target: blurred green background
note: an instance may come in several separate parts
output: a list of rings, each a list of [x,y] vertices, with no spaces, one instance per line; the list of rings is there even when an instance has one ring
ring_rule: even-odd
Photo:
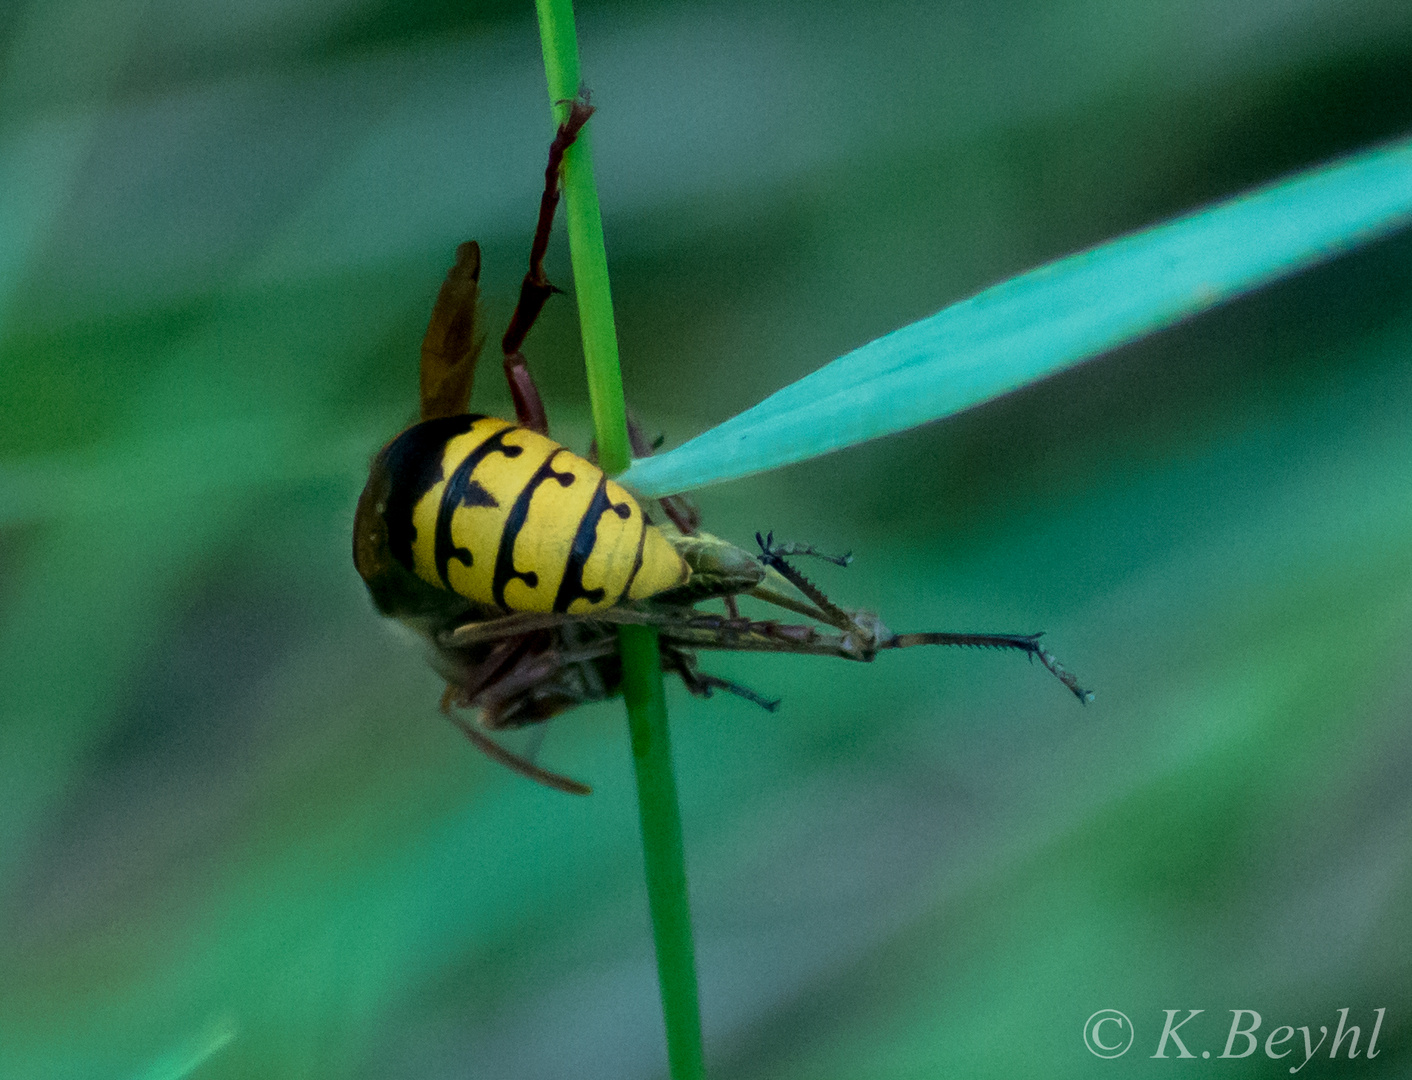
[[[456,242],[479,237],[492,343],[523,272],[550,126],[532,5],[272,0],[230,9],[160,0],[37,0],[0,11],[0,1068],[3,1077],[661,1077],[665,1064],[622,706],[587,707],[551,724],[538,760],[597,787],[582,801],[539,788],[484,760],[436,714],[438,683],[414,647],[376,617],[349,562],[350,518],[369,455],[414,413],[419,336]],[[743,542],[757,529],[857,554],[852,568],[815,575],[842,603],[877,608],[895,629],[1036,630],[1099,697],[1084,710],[1040,669],[1000,653],[912,650],[865,665],[792,657],[709,657],[708,668],[785,699],[778,714],[670,690],[713,1077],[1283,1075],[1305,1055],[1268,1059],[1262,1038],[1277,1026],[1361,1024],[1359,1059],[1309,1062],[1305,1075],[1412,1076],[1412,424],[1412,238],[1400,236],[952,421],[698,495],[710,529]],[[859,344],[1030,266],[1412,127],[1412,9],[1402,0],[677,4],[583,3],[579,29],[630,405],[674,444]],[[589,425],[572,302],[555,301],[528,344],[559,438],[583,448]],[[1222,1053],[1233,1008],[1259,1011],[1261,1048],[1243,1061],[1152,1062],[1166,1009],[1206,1011],[1180,1031],[1192,1052]],[[1084,1049],[1085,1019],[1108,1007],[1132,1017],[1133,1050],[1109,1062]],[[492,346],[474,404],[509,413]],[[1386,1009],[1375,1060],[1362,1058],[1376,1008]],[[550,276],[571,285],[561,235]]]

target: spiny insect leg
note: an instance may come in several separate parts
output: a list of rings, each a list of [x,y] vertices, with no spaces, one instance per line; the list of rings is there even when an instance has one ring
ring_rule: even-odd
[[[550,148],[536,230],[531,250],[529,268],[522,283],[519,299],[502,341],[504,367],[520,425],[544,434],[548,432],[548,421],[542,400],[520,348],[549,296],[557,290],[546,278],[543,265],[556,208],[560,197],[559,176],[564,154],[576,140],[582,128],[594,111],[585,94],[572,102],[569,115],[559,127]]]
[[[823,558],[842,566],[848,565],[852,558],[851,553],[843,556],[827,556],[810,548],[791,545],[778,546],[774,544],[772,531],[766,538],[757,532],[756,539],[761,549],[760,561],[777,572],[797,588],[826,616],[824,621],[847,633],[858,629],[854,620],[850,614],[830,601],[824,593],[785,559],[785,554],[807,554]]]
[[[747,595],[773,605],[825,624],[829,624],[829,617],[812,604],[780,592],[763,584],[750,589],[741,595]]]
[[[475,335],[479,276],[481,261],[479,246],[472,240],[457,247],[455,264],[448,272],[439,292],[421,348],[420,379],[420,415],[423,420],[466,413],[470,397],[476,360],[482,343]]]
[[[985,634],[933,632],[901,634],[879,642],[878,648],[902,648],[917,645],[941,645],[1007,648],[1020,650],[1037,659],[1085,705],[1094,699],[1093,692],[1082,688],[1075,677],[1062,666],[1053,655],[1039,644],[1042,633],[1025,635],[1013,634]]]

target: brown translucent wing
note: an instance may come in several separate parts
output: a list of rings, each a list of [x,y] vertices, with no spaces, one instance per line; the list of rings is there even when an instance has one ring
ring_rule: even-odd
[[[420,415],[423,420],[466,413],[469,403],[476,359],[482,342],[476,339],[476,310],[481,257],[478,245],[473,240],[457,247],[455,265],[449,270],[438,295],[421,349],[420,390]]]

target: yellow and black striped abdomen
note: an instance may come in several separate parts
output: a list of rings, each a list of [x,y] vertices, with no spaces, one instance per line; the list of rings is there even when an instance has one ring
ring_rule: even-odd
[[[423,580],[503,611],[590,613],[626,599],[642,599],[686,582],[689,568],[658,529],[648,524],[637,501],[593,464],[545,437],[496,418],[463,415],[435,419],[416,425],[389,444],[383,455],[392,480],[384,514],[391,554]]]

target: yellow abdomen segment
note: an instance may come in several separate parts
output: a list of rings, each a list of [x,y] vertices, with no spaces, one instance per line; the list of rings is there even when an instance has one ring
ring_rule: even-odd
[[[501,610],[584,614],[611,606],[623,598],[643,599],[685,582],[691,571],[660,531],[647,523],[636,500],[594,465],[544,436],[493,418],[478,418],[463,432],[442,443],[439,476],[412,505],[412,569],[425,581]]]

